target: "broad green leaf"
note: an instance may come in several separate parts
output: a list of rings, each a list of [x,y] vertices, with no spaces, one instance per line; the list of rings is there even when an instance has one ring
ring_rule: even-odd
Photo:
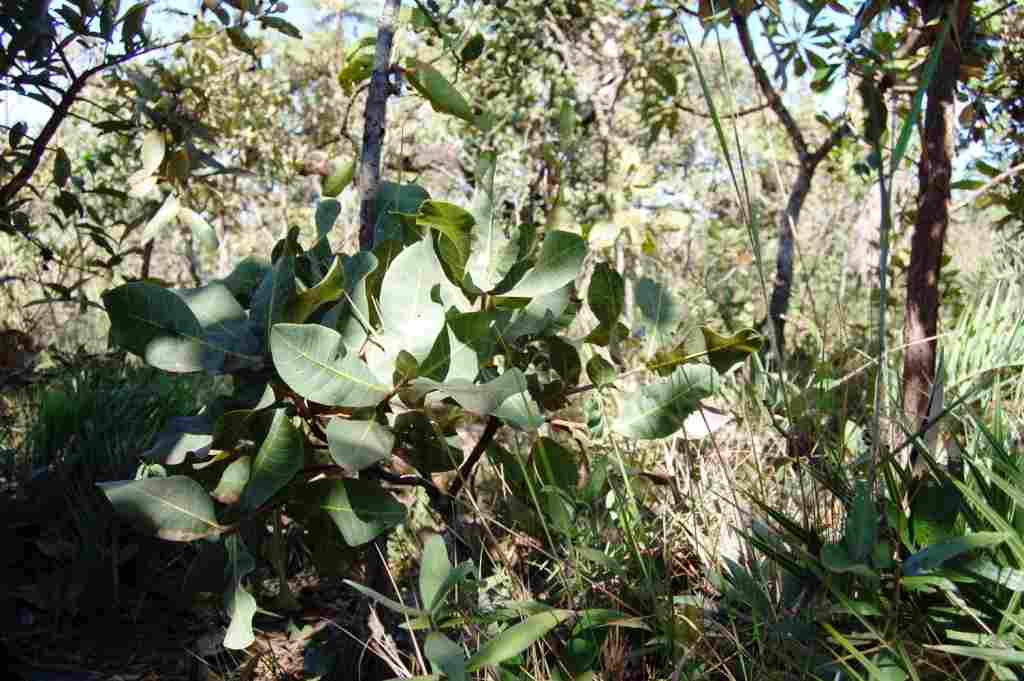
[[[394,336],[397,344],[394,355],[400,350],[406,350],[418,360],[423,360],[429,353],[438,335],[443,330],[445,319],[444,309],[432,299],[431,291],[445,278],[434,255],[431,240],[424,239],[402,251],[391,264],[383,280],[380,298],[380,316],[386,334]]]
[[[623,277],[606,262],[601,262],[596,265],[591,277],[587,293],[587,301],[590,308],[602,325],[608,326],[618,321],[625,308],[625,287]]]
[[[174,293],[159,286],[143,282],[131,282],[107,292],[102,297],[111,322],[111,342],[143,358],[150,365],[166,371],[186,373],[203,370],[203,331],[199,321],[183,300]]]
[[[502,226],[495,211],[494,180],[496,156],[488,151],[480,156],[476,173],[476,186],[471,211],[475,221],[471,252],[466,269],[470,282],[475,289],[484,292],[492,291],[504,280],[518,259],[520,251],[518,227],[513,225]]]
[[[345,64],[338,77],[338,81],[347,96],[351,96],[356,86],[371,77],[374,65],[374,55],[373,51],[358,53],[345,61]]]
[[[218,501],[226,505],[233,505],[241,499],[242,493],[250,478],[252,463],[251,456],[242,456],[230,464],[224,471],[217,486],[211,494]]]
[[[573,493],[579,481],[579,469],[576,455],[550,438],[542,437],[537,439],[531,454],[531,459],[536,467],[539,479],[542,484],[559,488],[566,492]]]
[[[429,615],[427,611],[404,605],[387,597],[371,588],[345,578],[344,582],[362,594],[381,604],[395,612],[412,617],[420,617]]]
[[[449,254],[445,261],[455,274],[457,279],[461,279],[469,253],[470,240],[475,222],[473,215],[461,207],[447,202],[428,200],[421,204],[419,212],[415,217],[417,225],[438,231],[442,236],[439,245],[442,255]]]
[[[466,677],[466,660],[464,651],[462,647],[441,633],[432,630],[427,636],[424,646],[424,654],[431,663],[434,669],[442,671],[450,681],[464,681]]]
[[[394,445],[395,438],[391,430],[374,421],[363,421],[335,418],[329,422],[326,432],[331,457],[337,464],[353,472],[362,470],[390,456]]]
[[[277,409],[274,413],[270,429],[252,465],[249,482],[246,486],[239,504],[243,509],[250,512],[255,511],[291,481],[304,466],[305,454],[305,439],[303,434],[294,424],[285,409]]]
[[[941,567],[946,562],[958,556],[976,549],[991,548],[1011,539],[1012,535],[1006,532],[978,532],[933,544],[925,549],[914,554],[904,561],[904,575],[911,577],[931,572]]]
[[[379,189],[377,199],[377,222],[375,230],[374,245],[380,245],[389,240],[404,244],[417,240],[419,236],[414,230],[405,228],[402,216],[417,214],[422,203],[429,199],[429,194],[417,184],[400,184],[382,180]]]
[[[327,480],[328,485],[319,507],[326,511],[341,532],[347,544],[351,546],[360,546],[371,541],[382,533],[404,522],[406,517],[406,509],[392,494],[380,486],[376,481],[360,479]]]
[[[532,427],[533,420],[538,410],[527,390],[526,378],[519,369],[510,369],[496,379],[484,384],[475,384],[469,381],[460,379],[442,383],[424,378],[418,378],[411,382],[412,387],[425,393],[436,390],[453,399],[468,411],[481,415],[506,415],[517,420],[519,426],[525,413],[529,417],[524,427]]]
[[[322,241],[326,241],[327,235],[329,235],[333,228],[341,210],[341,205],[336,199],[325,199],[318,202],[314,218],[318,237],[318,244]]]
[[[425,543],[420,566],[419,581],[419,588],[423,607],[432,612],[437,605],[442,587],[448,579],[453,567],[449,559],[447,547],[442,537],[437,534],[431,534]]]
[[[466,671],[473,672],[485,667],[494,666],[522,652],[557,626],[573,615],[571,610],[551,610],[534,615],[504,631],[483,645],[469,660],[466,666]]]
[[[219,241],[215,231],[212,225],[200,215],[194,211],[186,207],[179,207],[177,214],[178,219],[187,227],[189,228],[195,240],[199,243],[201,247],[210,250],[216,250],[219,245]]]
[[[344,164],[339,164],[330,175],[323,180],[322,189],[322,194],[327,197],[337,197],[347,187],[352,183],[354,177],[356,165],[354,160]]]
[[[347,351],[337,331],[318,325],[277,324],[272,330],[270,343],[274,364],[283,380],[299,395],[320,404],[353,408],[377,406],[391,391],[391,387],[380,382],[356,355]]]
[[[450,349],[448,371],[445,377],[445,381],[450,381],[460,379],[471,381],[475,381],[480,369],[478,358],[473,348],[461,341],[450,328],[447,328]]]
[[[178,216],[180,208],[180,204],[177,196],[173,193],[168,195],[160,207],[148,222],[143,232],[141,239],[143,243],[147,243],[159,236],[167,225]]]
[[[718,388],[719,376],[712,367],[704,365],[686,365],[678,368],[666,379],[642,387],[638,392],[623,399],[622,413],[612,426],[615,431],[625,436],[640,439],[657,439],[671,435],[683,426],[687,417],[699,408],[699,401],[715,393]]]
[[[600,355],[595,354],[587,363],[586,367],[587,373],[592,383],[599,388],[607,387],[614,384],[618,377],[615,367]]]
[[[432,65],[414,58],[407,59],[407,71],[409,81],[418,92],[430,102],[433,109],[440,113],[453,115],[475,125],[477,121],[471,106],[458,90]]]
[[[367,277],[377,269],[378,261],[371,252],[361,251],[353,255],[341,255],[345,271],[345,290],[343,298],[322,317],[321,324],[340,332],[344,346],[350,350],[358,350],[367,339],[370,326],[370,311],[367,293]]]
[[[59,188],[63,188],[71,176],[72,169],[70,159],[63,147],[58,147],[54,161],[53,176],[53,181]]]
[[[249,256],[238,263],[230,274],[221,281],[237,299],[241,300],[243,304],[248,302],[271,268],[270,264],[265,261]]]
[[[172,476],[164,478],[156,477],[139,480],[96,483],[110,501],[117,515],[134,526],[142,533],[170,541],[187,542],[218,534],[224,530],[216,521],[213,502],[205,490],[193,479],[183,476]]]
[[[485,46],[485,39],[481,33],[476,33],[465,43],[460,52],[460,60],[464,63],[469,63],[474,61],[480,57],[484,50]]]
[[[575,280],[576,276],[580,273],[586,253],[586,243],[580,236],[567,232],[554,231],[546,234],[537,262],[511,290],[501,294],[510,297],[533,297],[556,290]]]
[[[318,309],[324,305],[336,301],[344,295],[346,286],[344,265],[341,258],[335,257],[327,272],[319,283],[294,297],[285,308],[284,315],[286,321],[292,323],[301,323],[305,321]]]
[[[260,21],[263,27],[272,29],[286,36],[298,39],[302,38],[301,30],[283,18],[276,16],[261,16]]]
[[[224,283],[215,282],[204,287],[176,292],[196,317],[204,332],[201,362],[206,372],[216,374],[261,362],[261,349],[259,340],[254,336],[245,311]]]
[[[745,361],[747,357],[760,351],[764,342],[763,336],[754,329],[742,329],[732,336],[721,336],[707,326],[701,328],[706,346],[709,361],[719,372],[723,374],[737,364]]]
[[[571,304],[572,288],[570,284],[534,298],[524,307],[514,311],[508,323],[500,332],[505,343],[510,343],[524,336],[532,336],[543,335],[559,323]]]
[[[252,296],[250,311],[251,319],[269,339],[271,327],[284,320],[286,307],[296,293],[295,252],[292,247],[286,246],[285,252],[278,257]]]
[[[255,570],[255,560],[246,547],[240,535],[236,532],[225,539],[225,546],[228,555],[227,572],[228,584],[224,596],[224,606],[230,620],[224,641],[224,646],[229,649],[242,650],[249,647],[255,640],[252,623],[258,608],[255,600],[245,587],[242,581]]]
[[[166,153],[166,145],[164,136],[161,131],[153,129],[147,131],[144,135],[141,150],[142,167],[141,172],[144,175],[152,175],[157,172],[163,160]]]
[[[652,279],[645,277],[637,282],[635,289],[635,300],[641,311],[639,323],[645,330],[651,344],[655,347],[660,347],[670,340],[683,317],[683,311],[668,290]]]

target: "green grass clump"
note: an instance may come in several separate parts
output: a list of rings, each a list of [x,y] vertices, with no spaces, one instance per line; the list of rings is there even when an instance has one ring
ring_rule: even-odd
[[[24,439],[23,456],[32,471],[58,464],[66,465],[91,480],[117,479],[130,475],[139,463],[140,455],[150,443],[154,435],[172,416],[193,411],[202,393],[209,388],[209,380],[196,377],[173,377],[149,368],[117,361],[84,363],[59,374],[30,393],[28,407],[33,414]]]

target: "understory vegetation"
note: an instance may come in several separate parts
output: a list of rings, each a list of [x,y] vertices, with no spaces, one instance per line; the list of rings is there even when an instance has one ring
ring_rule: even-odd
[[[0,164],[0,574],[0,651],[24,678],[72,668],[107,678],[564,680],[1018,679],[1024,666],[1024,128],[1024,13],[1014,2],[615,2],[552,0],[284,4],[259,0],[127,3],[80,0],[4,4],[0,81],[11,102]]]

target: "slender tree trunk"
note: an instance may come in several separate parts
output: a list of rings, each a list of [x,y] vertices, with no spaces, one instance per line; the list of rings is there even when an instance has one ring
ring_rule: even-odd
[[[782,358],[784,349],[784,327],[792,293],[794,261],[794,231],[798,223],[803,204],[809,192],[816,169],[828,154],[851,130],[845,125],[834,128],[827,138],[815,149],[810,148],[802,131],[796,120],[786,106],[763,66],[755,50],[748,23],[747,15],[739,11],[733,2],[732,7],[732,18],[743,54],[752,71],[759,89],[785,130],[788,139],[799,160],[799,172],[791,188],[786,207],[780,219],[778,230],[779,241],[773,289],[769,303],[768,318],[772,332],[770,339],[775,350],[775,356]]]
[[[391,55],[396,23],[399,15],[401,0],[387,0],[379,20],[374,69],[371,80],[364,115],[364,131],[358,178],[358,186],[361,197],[359,239],[361,250],[373,250],[377,217],[377,198],[380,181],[380,172],[387,113],[387,100],[391,93]]]
[[[946,31],[937,68],[927,90],[927,102],[924,126],[921,132],[923,150],[919,168],[919,194],[917,214],[911,240],[911,252],[908,272],[904,335],[906,347],[902,391],[904,409],[914,429],[921,427],[928,415],[929,393],[934,380],[940,295],[939,290],[940,272],[951,202],[951,182],[955,125],[955,93],[961,59],[961,50],[956,37],[963,32],[954,28]],[[926,22],[939,17],[949,5],[942,2],[919,0],[923,16]],[[970,11],[970,0],[960,0],[962,18]],[[962,27],[963,19],[957,22]]]
[[[784,350],[784,327],[792,291],[794,264],[795,228],[799,221],[801,210],[807,195],[810,191],[814,168],[802,166],[790,192],[786,207],[779,220],[778,229],[779,240],[776,261],[776,272],[768,311],[775,345],[781,357]]]

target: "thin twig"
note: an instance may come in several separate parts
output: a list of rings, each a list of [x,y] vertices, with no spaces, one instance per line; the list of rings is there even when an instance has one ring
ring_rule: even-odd
[[[1024,162],[1006,170],[993,178],[984,186],[978,190],[972,193],[970,197],[960,202],[951,208],[950,213],[958,211],[972,203],[998,185],[1024,171]]]

